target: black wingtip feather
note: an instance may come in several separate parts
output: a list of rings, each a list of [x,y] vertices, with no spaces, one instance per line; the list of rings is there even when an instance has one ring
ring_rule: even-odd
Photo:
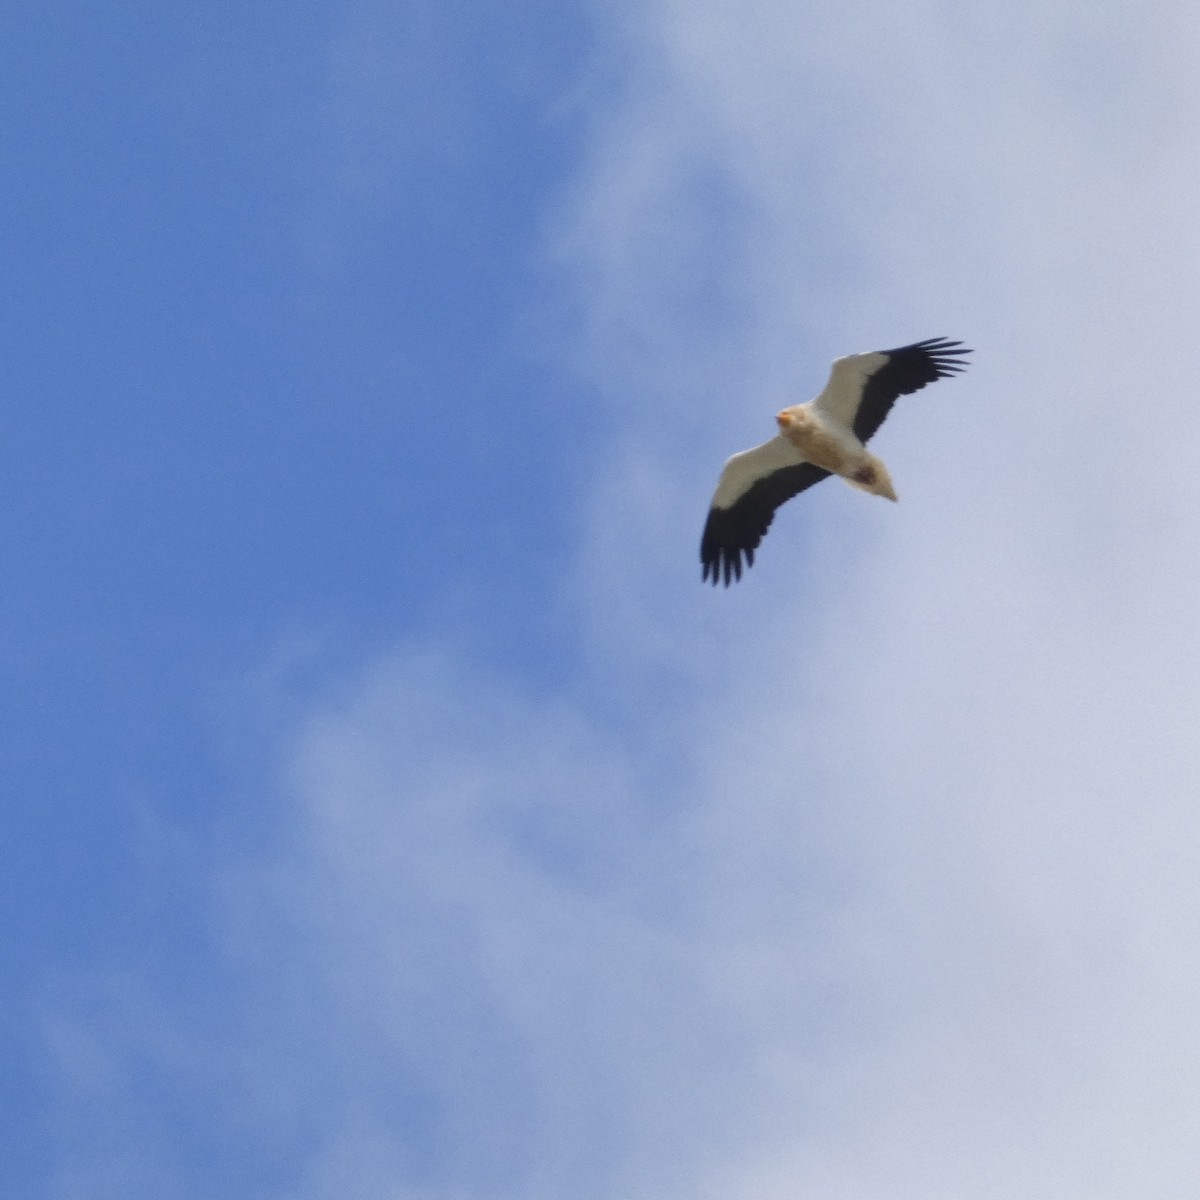
[[[937,337],[882,352],[889,360],[867,380],[853,427],[856,435],[864,444],[873,436],[883,422],[897,398],[914,392],[939,379],[952,377],[961,372],[969,365],[964,356],[974,352],[961,342],[943,337]]]
[[[728,508],[711,507],[702,535],[700,556],[703,568],[701,581],[728,586],[741,579],[744,570],[753,565],[757,548],[771,523],[776,509],[790,498],[828,476],[828,472],[810,463],[801,463],[772,472],[761,478]]]

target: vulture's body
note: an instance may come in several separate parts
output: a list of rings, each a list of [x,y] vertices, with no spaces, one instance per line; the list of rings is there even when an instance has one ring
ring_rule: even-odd
[[[957,341],[931,339],[892,350],[853,355],[835,360],[826,388],[814,400],[784,409],[775,417],[781,433],[766,443],[730,457],[722,471],[704,529],[700,550],[704,579],[728,584],[748,566],[778,507],[793,496],[834,473],[865,492],[897,500],[887,465],[865,448],[898,397],[965,369],[964,355],[972,352]]]

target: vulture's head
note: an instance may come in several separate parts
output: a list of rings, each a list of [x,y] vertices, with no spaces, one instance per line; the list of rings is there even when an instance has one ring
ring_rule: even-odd
[[[776,415],[776,420],[781,432],[785,434],[803,432],[811,428],[812,420],[810,414],[802,407],[798,406],[791,408],[785,408]]]

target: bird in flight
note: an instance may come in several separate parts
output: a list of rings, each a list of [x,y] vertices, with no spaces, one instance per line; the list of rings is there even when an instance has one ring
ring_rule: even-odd
[[[915,392],[930,383],[962,371],[968,365],[962,356],[973,352],[960,342],[933,338],[896,349],[852,355],[835,360],[825,389],[812,401],[783,409],[775,416],[781,434],[758,446],[734,455],[724,464],[705,524],[700,549],[704,580],[728,585],[750,565],[779,505],[834,473],[861,490],[896,501],[896,494],[886,465],[865,446],[880,427],[898,397]]]

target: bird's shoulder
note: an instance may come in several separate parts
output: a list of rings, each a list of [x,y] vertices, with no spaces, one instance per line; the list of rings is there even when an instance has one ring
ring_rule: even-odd
[[[777,436],[768,441],[732,455],[723,466],[713,499],[713,507],[729,508],[755,484],[778,471],[801,464],[805,461],[801,453],[785,437]]]
[[[828,380],[822,392],[813,400],[813,408],[821,416],[844,426],[853,425],[868,380],[889,362],[888,353],[875,351],[842,356],[833,362]]]

